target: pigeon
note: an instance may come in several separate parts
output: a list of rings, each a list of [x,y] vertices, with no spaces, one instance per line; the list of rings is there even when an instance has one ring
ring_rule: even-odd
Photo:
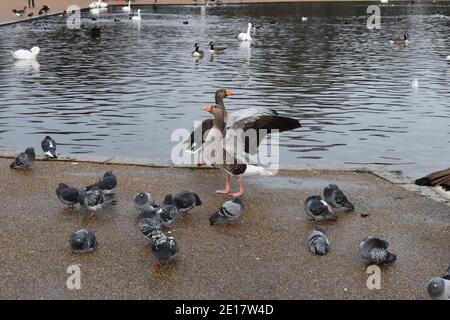
[[[116,177],[111,170],[110,170],[105,173],[103,177],[99,179],[96,183],[87,187],[86,186],[86,191],[93,189],[99,189],[105,194],[110,194],[114,191],[113,190],[117,185],[117,179]]]
[[[57,158],[56,151],[56,143],[50,136],[46,136],[42,141],[41,143],[41,147],[44,152],[46,157],[51,158]]]
[[[336,220],[338,217],[330,210],[330,206],[323,200],[321,196],[311,196],[306,199],[304,206],[305,211],[312,219],[317,221],[324,220]]]
[[[225,202],[209,219],[210,225],[213,225],[223,223],[231,223],[236,220],[241,216],[244,211],[245,207],[240,197],[235,199]]]
[[[103,208],[108,205],[114,205],[117,203],[114,199],[114,194],[107,194],[103,193],[101,189],[91,189],[86,191],[81,192],[79,196],[79,203],[83,208],[88,210],[89,214],[88,221],[92,218],[95,212]]]
[[[25,152],[20,153],[15,160],[15,161],[10,164],[10,168],[15,169],[30,169],[34,166],[35,160],[35,153],[34,148],[30,147],[25,150]]]
[[[438,277],[434,277],[428,282],[427,289],[429,295],[432,300],[450,300],[450,280],[443,278]]]
[[[68,206],[67,210],[72,210],[79,201],[80,192],[78,189],[71,187],[66,184],[62,183],[60,183],[57,188],[56,191],[57,196],[60,201]]]
[[[134,204],[137,209],[142,211],[145,210],[152,209],[158,206],[156,204],[153,199],[153,198],[150,193],[146,192],[139,192],[134,198]]]
[[[147,216],[139,220],[138,227],[141,232],[145,237],[151,241],[153,240],[153,236],[156,232],[161,231],[161,227],[159,219],[159,217],[155,211],[146,210]]]
[[[158,267],[162,265],[165,265],[171,262],[174,256],[178,250],[176,242],[174,238],[166,236],[162,231],[158,231],[153,234],[152,250],[153,254],[156,259],[156,266]]]
[[[92,252],[94,249],[96,245],[96,238],[94,233],[86,229],[78,229],[73,232],[69,237],[69,242],[72,250],[77,253],[85,253]]]
[[[375,237],[368,236],[361,241],[359,245],[359,250],[361,258],[370,264],[382,265],[383,264],[390,263],[396,261],[396,255],[389,252],[387,249],[389,245],[389,242]]]
[[[354,206],[353,205],[347,198],[343,192],[338,186],[334,184],[329,184],[323,191],[323,197],[326,202],[334,209],[338,210],[349,211],[354,210]]]
[[[198,195],[195,193],[189,190],[184,190],[175,195],[175,196],[173,200],[179,212],[179,213],[186,214],[186,215],[196,206],[200,206],[202,203]]]
[[[316,254],[321,255],[325,255],[328,251],[329,244],[330,244],[324,229],[320,227],[315,227],[317,228],[310,233],[308,238],[309,246],[310,251]]]
[[[157,214],[159,215],[161,223],[164,227],[169,228],[173,220],[178,216],[179,212],[176,205],[174,203],[173,197],[169,194],[168,193],[165,197],[163,204],[157,209]]]

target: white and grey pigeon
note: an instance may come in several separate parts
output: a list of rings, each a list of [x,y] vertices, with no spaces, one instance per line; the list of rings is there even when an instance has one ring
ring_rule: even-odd
[[[138,227],[142,234],[151,242],[153,242],[153,236],[157,231],[161,231],[161,225],[159,220],[159,216],[157,215],[155,211],[147,210],[146,210],[142,213],[146,213],[145,217],[144,217],[139,220]]]
[[[308,239],[309,247],[310,251],[316,254],[321,255],[325,255],[328,251],[329,245],[330,243],[327,237],[324,229],[320,227],[316,227],[316,229],[312,231],[309,235]]]
[[[50,136],[46,136],[42,141],[41,143],[41,147],[44,153],[47,158],[57,158],[56,151],[56,143]]]
[[[427,290],[429,295],[431,299],[436,300],[450,300],[450,266],[449,266],[447,271],[446,272],[443,276],[444,277],[435,277],[430,280],[427,286]]]
[[[153,254],[156,259],[156,263],[155,263],[157,267],[170,263],[173,259],[178,250],[176,242],[174,238],[166,235],[161,231],[156,231],[153,235],[152,250]]]
[[[85,253],[92,252],[97,244],[95,235],[92,231],[85,229],[79,229],[77,230],[76,230],[70,235],[68,241],[69,239],[70,246],[72,250],[73,251],[77,253]]]
[[[80,192],[78,189],[71,187],[66,184],[62,183],[60,183],[57,188],[56,191],[57,196],[60,201],[68,206],[67,210],[71,210],[74,209],[75,205],[79,203],[79,200]]]
[[[34,148],[30,147],[29,147],[25,150],[26,151],[21,153],[16,157],[15,161],[10,164],[10,168],[13,169],[32,169],[34,165],[35,161],[35,153]]]
[[[202,203],[198,195],[194,192],[190,190],[184,190],[177,193],[174,197],[174,203],[178,209],[179,213],[187,215],[194,207],[199,206],[202,204]]]
[[[108,170],[104,175],[103,177],[99,179],[96,183],[87,187],[86,186],[86,190],[96,189],[100,189],[103,193],[108,194],[112,193],[114,188],[117,186],[117,179],[116,177],[111,170]]]
[[[334,210],[339,211],[350,211],[354,210],[354,208],[353,204],[349,201],[343,191],[335,184],[331,184],[324,188],[323,193],[323,197],[324,199]]]
[[[117,203],[114,199],[114,194],[105,194],[102,190],[98,189],[92,189],[85,191],[81,192],[79,196],[79,203],[84,209],[88,210],[89,215],[88,220],[92,219],[95,212],[103,208],[108,205],[114,205]]]
[[[338,218],[331,210],[329,205],[323,200],[321,196],[311,196],[307,198],[304,205],[304,209],[307,215],[316,221],[325,220],[335,220]]]
[[[221,223],[225,223],[229,224],[237,220],[243,213],[245,209],[244,203],[242,202],[241,198],[235,198],[235,199],[227,201],[209,218],[210,225],[220,224]]]
[[[134,196],[134,204],[137,209],[142,211],[144,210],[148,210],[156,208],[157,206],[151,194],[147,192],[141,192]]]
[[[164,202],[159,206],[157,210],[157,214],[159,215],[162,226],[169,228],[174,219],[178,216],[179,212],[176,205],[175,204],[172,195],[168,194],[165,197]]]
[[[366,263],[380,265],[390,263],[396,261],[397,256],[388,251],[389,242],[375,237],[367,236],[360,242],[359,247],[360,256]]]

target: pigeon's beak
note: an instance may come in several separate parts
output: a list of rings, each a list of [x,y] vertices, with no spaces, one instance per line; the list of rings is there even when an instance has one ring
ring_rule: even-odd
[[[212,106],[210,105],[203,107],[203,110],[210,113],[212,112]]]
[[[227,97],[228,96],[233,95],[233,92],[231,90],[226,90],[225,92]]]
[[[349,210],[354,211],[354,207],[352,203],[348,201],[344,204],[345,208],[347,208]]]

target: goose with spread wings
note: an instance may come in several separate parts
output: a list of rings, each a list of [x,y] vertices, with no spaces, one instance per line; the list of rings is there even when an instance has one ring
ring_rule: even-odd
[[[245,192],[242,180],[242,176],[253,175],[269,175],[273,173],[259,166],[248,164],[246,160],[246,155],[252,155],[256,154],[260,142],[273,130],[280,132],[292,130],[301,126],[299,121],[295,119],[279,115],[276,111],[264,108],[250,108],[243,110],[228,113],[225,107],[219,104],[205,106],[203,110],[213,114],[212,126],[209,130],[205,130],[205,135],[202,138],[202,150],[210,162],[223,170],[227,173],[225,189],[216,191],[216,193],[223,194],[228,194],[237,197],[242,196]],[[237,177],[239,185],[239,192],[230,194],[231,189],[230,186],[231,176]],[[255,139],[246,139],[248,131],[252,129],[256,136]]]

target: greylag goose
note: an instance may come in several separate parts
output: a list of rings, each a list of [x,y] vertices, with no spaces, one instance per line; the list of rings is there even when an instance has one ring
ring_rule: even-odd
[[[214,115],[212,128],[207,133],[203,145],[204,152],[212,164],[218,166],[227,173],[225,189],[216,191],[216,193],[223,194],[229,194],[231,176],[238,176],[239,188],[239,192],[230,194],[235,197],[241,197],[244,193],[244,188],[241,177],[247,175],[270,175],[272,173],[258,166],[248,164],[244,159],[248,154],[253,155],[257,153],[257,149],[261,141],[273,130],[277,130],[281,132],[294,129],[301,126],[298,120],[278,115],[276,111],[264,108],[251,108],[229,114],[223,105],[219,104],[206,106],[202,109]],[[252,129],[256,134],[256,143],[250,144],[244,134],[251,133]]]
[[[421,186],[425,186],[432,187],[432,189],[445,198],[450,200],[450,168],[447,169],[431,173],[428,175],[419,179],[415,180],[415,184]]]

